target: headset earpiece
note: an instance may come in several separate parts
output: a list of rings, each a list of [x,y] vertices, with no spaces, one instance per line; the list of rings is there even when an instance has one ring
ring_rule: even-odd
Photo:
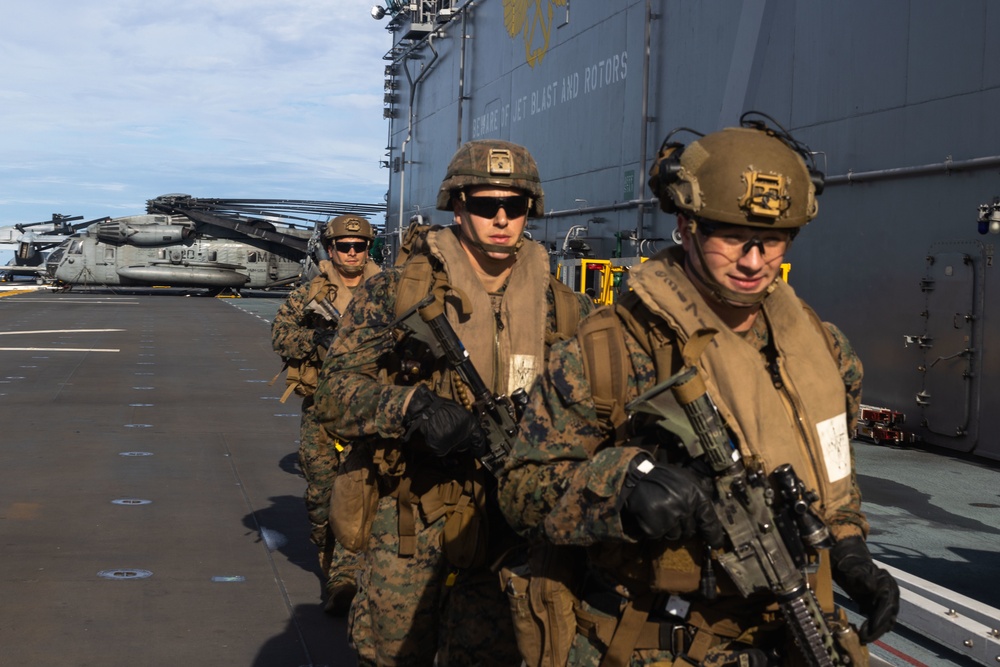
[[[813,168],[809,168],[810,179],[814,186],[815,190],[815,196],[820,196],[824,190],[825,184],[825,174],[820,170]]]
[[[654,195],[658,197],[661,210],[667,213],[676,213],[677,209],[668,193],[667,188],[678,180],[681,167],[680,159],[685,146],[678,142],[665,142],[661,146],[659,152],[650,169],[649,186]]]

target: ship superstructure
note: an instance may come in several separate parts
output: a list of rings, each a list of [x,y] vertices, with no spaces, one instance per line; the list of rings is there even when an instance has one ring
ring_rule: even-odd
[[[1000,352],[986,343],[1000,334],[987,296],[998,288],[993,259],[1000,226],[1000,127],[992,112],[1000,98],[1000,8],[985,0],[952,4],[899,0],[808,3],[780,0],[723,2],[520,0],[405,2],[377,8],[393,35],[393,47],[385,56],[385,115],[389,124],[385,159],[389,181],[387,231],[396,236],[416,216],[447,223],[433,203],[449,158],[462,141],[497,137],[527,145],[539,163],[546,195],[547,215],[530,224],[529,234],[549,248],[555,269],[591,258],[625,268],[669,245],[676,220],[660,211],[646,184],[646,170],[668,132],[683,126],[703,133],[737,124],[744,110],[762,110],[814,150],[827,178],[818,217],[796,241],[789,255],[789,282],[821,315],[843,328],[865,363],[865,401],[903,413],[907,431],[927,444],[1000,460],[1000,393],[989,390],[1000,378]],[[564,273],[583,285],[579,268]],[[595,296],[606,293],[605,286],[593,286]]]

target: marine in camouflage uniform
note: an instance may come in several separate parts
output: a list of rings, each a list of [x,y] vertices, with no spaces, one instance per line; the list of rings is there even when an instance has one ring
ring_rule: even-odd
[[[520,435],[500,483],[500,507],[515,530],[554,549],[574,549],[587,566],[568,585],[579,599],[574,636],[562,639],[570,665],[750,665],[802,665],[771,595],[742,598],[718,565],[719,596],[711,601],[699,592],[707,543],[724,549],[724,534],[702,483],[688,468],[688,456],[662,428],[636,419],[627,427],[621,407],[689,364],[696,364],[745,459],[764,461],[768,471],[787,461],[773,459],[793,453],[799,476],[824,490],[817,508],[836,541],[830,553],[834,579],[852,596],[868,619],[858,634],[868,643],[891,628],[898,610],[898,589],[889,574],[875,567],[863,542],[868,532],[847,433],[854,430],[861,395],[862,365],[847,339],[833,324],[821,323],[779,278],[781,258],[797,230],[816,214],[815,184],[795,142],[787,135],[752,126],[722,130],[685,147],[666,141],[652,169],[650,185],[665,211],[677,214],[682,248],[671,248],[646,262],[630,276],[631,291],[614,310],[602,309],[581,324],[579,337],[554,346],[544,379],[535,386],[521,423]],[[607,392],[595,391],[610,380],[593,375],[604,349],[586,336],[602,318],[610,318],[624,335],[622,396],[610,407]],[[841,413],[805,437],[770,393],[784,383],[801,417]],[[685,345],[711,327],[719,332],[700,356]],[[815,581],[829,589],[830,581],[821,572]],[[797,444],[779,449],[780,439]]]
[[[496,509],[495,482],[475,458],[483,444],[478,422],[469,410],[467,390],[444,360],[437,361],[393,324],[401,312],[432,291],[441,296],[447,316],[487,386],[497,394],[527,387],[541,370],[548,345],[557,335],[557,300],[545,249],[521,236],[528,215],[541,215],[543,196],[534,160],[522,146],[490,140],[465,143],[452,159],[438,198],[438,209],[453,211],[455,225],[429,230],[404,264],[385,271],[356,292],[324,366],[316,396],[324,424],[337,437],[352,441],[350,457],[371,455],[380,495],[365,550],[357,597],[351,611],[351,637],[361,665],[520,665],[508,603],[490,566],[518,541]],[[592,304],[563,289],[561,304],[572,306],[572,331]],[[449,527],[465,516],[463,508],[474,507],[473,520],[452,536]],[[411,279],[421,266],[430,268],[434,278]]]
[[[318,262],[320,273],[291,292],[279,309],[272,324],[272,346],[285,362],[298,366],[301,380],[294,388],[302,397],[299,449],[299,461],[307,486],[304,498],[311,527],[311,540],[319,549],[320,566],[325,578],[326,610],[338,614],[346,612],[356,589],[357,556],[348,552],[334,540],[328,524],[329,501],[333,481],[340,464],[339,447],[318,422],[314,399],[315,381],[327,348],[339,323],[339,315],[346,306],[356,285],[379,271],[378,266],[368,260],[367,248],[373,237],[371,226],[363,217],[344,215],[327,222],[320,241],[325,250]],[[337,242],[355,246],[343,251],[337,249]]]

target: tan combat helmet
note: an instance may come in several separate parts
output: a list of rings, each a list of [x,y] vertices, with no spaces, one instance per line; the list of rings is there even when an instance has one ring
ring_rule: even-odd
[[[371,241],[374,237],[373,231],[369,221],[362,217],[355,215],[348,214],[339,216],[332,219],[326,224],[323,235],[323,239],[328,242],[334,239],[342,237],[354,237],[363,238]]]
[[[782,129],[775,130],[758,121],[746,121],[747,116],[759,112],[747,112],[741,119],[741,127],[728,128],[703,136],[687,146],[670,141],[673,131],[666,139],[650,170],[649,184],[665,212],[672,213],[682,210],[691,218],[756,227],[787,229],[801,227],[817,216],[818,208],[816,196],[822,192],[823,174],[805,162],[813,159],[807,148]]]
[[[356,215],[349,214],[336,217],[330,220],[326,225],[323,232],[323,241],[326,246],[333,245],[336,239],[345,237],[349,238],[353,237],[362,238],[369,242],[369,249],[374,236],[372,228],[368,220]],[[364,267],[370,259],[368,252],[364,252],[364,260],[359,266],[348,266],[340,262],[336,252],[331,252],[329,259],[340,272],[347,275],[356,275],[364,271]]]
[[[528,150],[524,146],[501,140],[487,139],[467,142],[460,147],[451,159],[437,197],[437,210],[453,210],[452,196],[470,186],[483,185],[519,189],[526,192],[531,198],[528,217],[540,217],[544,212],[544,195],[536,163]]]
[[[750,111],[743,114],[740,127],[727,128],[701,137],[687,146],[670,140],[680,130],[695,132],[682,127],[668,134],[650,169],[649,187],[659,199],[661,209],[668,213],[683,213],[687,219],[693,246],[702,266],[706,264],[700,240],[696,232],[700,227],[706,230],[711,222],[790,231],[792,237],[819,213],[816,197],[822,192],[825,177],[814,165],[813,154],[772,119],[761,112]],[[774,284],[758,294],[743,294],[727,289],[706,272],[696,271],[692,265],[694,275],[719,302],[733,306],[748,307],[761,303],[774,288]],[[758,120],[747,120],[748,116],[759,116],[771,122],[777,130]]]

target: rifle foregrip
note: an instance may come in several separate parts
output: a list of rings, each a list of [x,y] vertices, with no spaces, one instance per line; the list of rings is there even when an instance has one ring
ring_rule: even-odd
[[[733,445],[718,413],[717,408],[708,393],[704,382],[698,374],[696,368],[692,366],[678,378],[671,390],[684,411],[698,437],[710,465],[715,472],[721,472],[730,468],[739,458],[739,453]]]
[[[844,664],[834,647],[834,639],[827,626],[812,592],[806,589],[796,596],[780,602],[781,607],[795,640],[811,667],[836,667]]]

